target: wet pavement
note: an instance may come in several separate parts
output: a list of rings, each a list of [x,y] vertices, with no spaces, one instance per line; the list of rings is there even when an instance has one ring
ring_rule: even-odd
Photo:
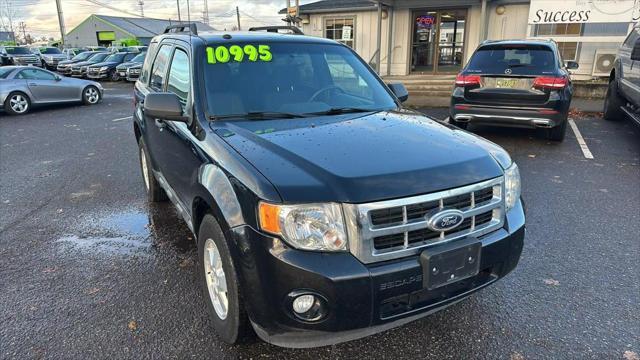
[[[0,116],[0,358],[14,359],[35,358],[294,358],[317,359],[353,358],[492,359],[588,358],[597,359],[638,359],[640,348],[640,194],[640,130],[629,122],[609,123],[595,116],[577,116],[576,123],[595,158],[586,160],[572,132],[562,144],[553,144],[527,130],[476,128],[470,129],[505,147],[520,166],[528,217],[525,249],[518,269],[501,281],[458,304],[422,320],[377,335],[335,346],[304,350],[281,349],[258,341],[239,346],[221,344],[209,325],[195,271],[195,247],[192,235],[170,204],[150,205],[145,200],[131,124],[131,85],[108,83],[104,102],[96,106],[59,107],[43,109],[21,117]],[[431,109],[426,112],[440,118],[446,117],[446,109]]]

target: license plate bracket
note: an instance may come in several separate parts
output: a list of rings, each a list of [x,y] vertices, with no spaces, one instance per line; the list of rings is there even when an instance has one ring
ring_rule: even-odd
[[[420,256],[420,261],[423,271],[423,287],[429,290],[435,289],[479,274],[480,260],[482,244],[477,238],[470,237],[465,239],[456,241],[452,243],[423,251]]]

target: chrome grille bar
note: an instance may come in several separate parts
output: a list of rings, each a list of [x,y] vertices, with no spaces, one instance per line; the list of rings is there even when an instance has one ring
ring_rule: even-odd
[[[451,241],[469,236],[479,237],[502,227],[504,223],[504,202],[503,177],[493,179],[470,185],[429,194],[363,204],[343,204],[350,243],[350,251],[364,263],[369,263],[394,259],[417,254],[426,247]],[[468,227],[458,231],[454,230],[447,232],[443,231],[431,238],[420,240],[420,236],[424,236],[424,231],[432,231],[427,228],[428,220],[428,215],[415,219],[409,219],[407,207],[412,205],[425,204],[431,202],[436,209],[442,210],[451,206],[445,206],[445,200],[458,196],[464,198],[465,194],[470,197],[470,201],[461,202],[457,199],[448,202],[462,206],[461,210]],[[402,222],[373,225],[371,215],[373,211],[395,208],[402,207]],[[380,249],[375,249],[375,239],[385,236],[392,236],[392,244],[396,239],[399,243],[388,248]],[[487,200],[477,204],[475,192],[486,190]],[[476,217],[483,214],[481,223],[478,223]],[[421,241],[415,241],[416,237]],[[420,230],[423,232],[413,233]],[[466,207],[463,203],[470,206]]]

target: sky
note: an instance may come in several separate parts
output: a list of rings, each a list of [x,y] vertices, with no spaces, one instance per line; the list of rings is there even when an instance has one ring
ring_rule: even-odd
[[[181,14],[183,21],[187,16],[187,0],[60,0],[62,5],[67,33],[91,14],[98,14],[129,17],[140,14],[139,1],[144,1],[143,9],[145,17],[177,19],[177,2],[179,1]],[[279,15],[278,11],[286,6],[286,0],[253,0],[247,1],[225,0],[208,0],[210,25],[217,29],[231,29],[236,23],[235,6],[239,7],[242,27],[269,25],[283,25],[282,19],[284,15]],[[10,5],[14,10],[15,16],[14,24],[25,22],[27,33],[38,38],[42,36],[60,38],[55,0],[0,0],[0,6]],[[203,17],[204,0],[189,0],[191,19],[201,21]],[[300,3],[314,2],[311,0]]]

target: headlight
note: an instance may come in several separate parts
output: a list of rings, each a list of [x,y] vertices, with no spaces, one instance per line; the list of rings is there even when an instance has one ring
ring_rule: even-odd
[[[520,197],[521,193],[521,183],[519,171],[518,167],[515,162],[505,171],[505,204],[507,212],[514,207]]]
[[[261,202],[259,206],[259,220],[261,229],[275,235],[281,236],[283,240],[293,247],[305,250],[328,251],[347,251],[347,239],[341,205],[333,203],[326,203],[298,205],[277,205]]]
[[[104,71],[108,70],[108,67],[106,66],[104,66],[100,68],[99,71]]]

